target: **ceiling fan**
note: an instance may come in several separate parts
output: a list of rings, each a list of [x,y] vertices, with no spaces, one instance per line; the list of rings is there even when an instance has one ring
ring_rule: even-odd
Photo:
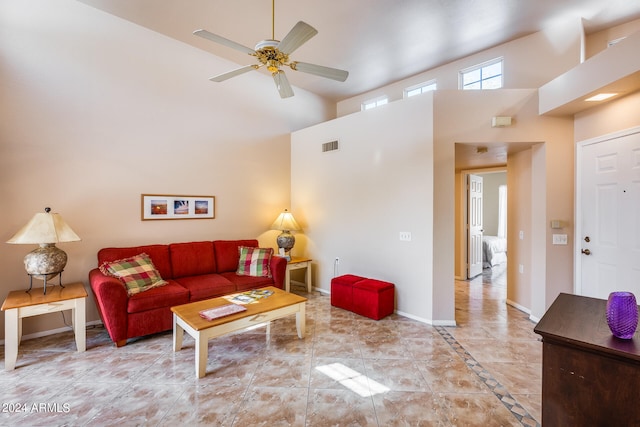
[[[272,75],[281,98],[287,98],[295,95],[282,67],[287,66],[293,70],[316,75],[322,77],[344,82],[348,76],[348,72],[343,70],[314,64],[289,60],[289,55],[318,33],[316,29],[300,20],[281,41],[275,39],[275,0],[272,0],[272,38],[260,41],[253,49],[202,29],[196,30],[193,34],[248,54],[257,58],[258,64],[249,65],[212,77],[208,80],[216,82],[221,82],[228,79],[265,66]]]

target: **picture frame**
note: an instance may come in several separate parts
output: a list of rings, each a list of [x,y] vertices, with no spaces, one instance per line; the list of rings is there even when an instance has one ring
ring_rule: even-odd
[[[215,196],[172,195],[146,194],[141,194],[141,220],[165,220],[188,219],[215,219]]]

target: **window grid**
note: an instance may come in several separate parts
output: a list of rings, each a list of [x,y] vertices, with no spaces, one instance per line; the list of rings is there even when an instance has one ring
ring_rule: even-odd
[[[461,86],[463,90],[482,90],[497,89],[503,87],[503,74],[502,70],[503,66],[503,59],[501,58],[467,69],[460,72],[461,80]]]

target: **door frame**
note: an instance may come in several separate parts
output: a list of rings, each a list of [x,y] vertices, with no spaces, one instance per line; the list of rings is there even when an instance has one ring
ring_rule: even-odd
[[[576,143],[574,162],[575,166],[575,186],[574,209],[575,214],[574,241],[574,293],[578,295],[582,295],[582,259],[581,252],[583,231],[582,230],[582,212],[580,208],[582,201],[581,195],[582,191],[583,166],[580,161],[584,147],[595,144],[602,143],[635,134],[640,133],[640,126],[607,134],[581,141]]]

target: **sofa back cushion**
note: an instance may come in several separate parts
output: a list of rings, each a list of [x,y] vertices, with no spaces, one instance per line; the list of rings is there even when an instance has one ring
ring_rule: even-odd
[[[105,262],[110,262],[130,257],[144,253],[148,254],[155,267],[159,272],[163,279],[169,279],[173,278],[168,245],[147,245],[145,246],[141,246],[121,248],[104,248],[99,250],[98,255],[98,265],[101,265]]]
[[[250,239],[248,240],[217,240],[213,242],[217,269],[218,273],[237,271],[239,259],[239,253],[238,248],[241,246],[258,247],[258,241],[255,239]]]
[[[216,262],[214,254],[214,249],[213,242],[209,241],[202,242],[174,243],[169,245],[172,269],[174,278],[214,273],[216,272]]]

